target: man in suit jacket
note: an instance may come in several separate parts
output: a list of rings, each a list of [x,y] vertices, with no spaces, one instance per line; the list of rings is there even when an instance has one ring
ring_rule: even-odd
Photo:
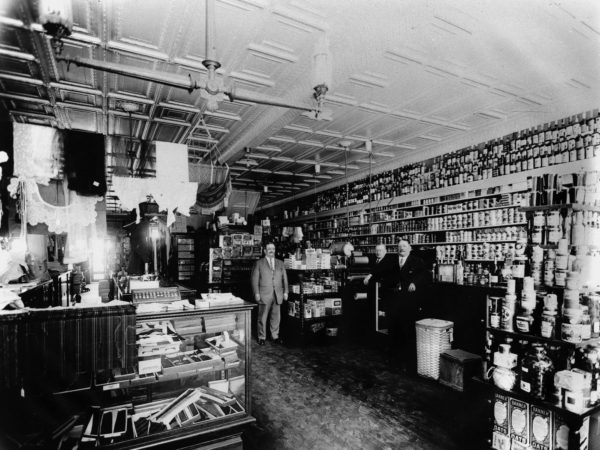
[[[266,338],[266,330],[268,318],[270,313],[270,330],[272,339],[276,342],[281,343],[279,336],[280,314],[280,306],[283,300],[287,300],[288,294],[288,280],[283,261],[275,258],[275,245],[269,242],[265,247],[265,257],[257,260],[253,268],[251,277],[252,281],[252,287],[254,296],[259,306],[258,311],[258,321],[257,328],[259,345],[264,345]]]
[[[401,240],[398,244],[398,255],[389,255],[380,264],[376,264],[371,273],[365,279],[365,285],[372,281],[379,281],[381,285],[382,296],[388,305],[388,316],[390,344],[391,349],[395,356],[403,359],[407,370],[412,371],[416,370],[416,344],[415,321],[419,319],[419,294],[423,289],[427,273],[424,261],[411,253],[411,247],[407,240]]]
[[[382,263],[386,260],[387,250],[386,245],[382,244],[378,244],[375,248],[375,257],[373,262],[373,266],[375,266]]]

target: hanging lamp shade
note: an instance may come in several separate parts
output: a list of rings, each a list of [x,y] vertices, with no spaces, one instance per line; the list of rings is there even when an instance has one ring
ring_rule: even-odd
[[[39,20],[46,32],[50,35],[59,39],[65,36],[70,36],[73,27],[72,16],[73,18],[71,0],[39,0],[38,6]]]
[[[312,87],[315,87],[321,85],[325,85],[327,89],[331,89],[332,83],[332,57],[329,48],[329,41],[327,36],[322,36],[315,46],[312,59],[313,59]]]

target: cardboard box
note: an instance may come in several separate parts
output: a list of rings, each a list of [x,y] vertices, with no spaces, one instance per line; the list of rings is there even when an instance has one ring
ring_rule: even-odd
[[[325,306],[328,308],[340,307],[341,309],[342,303],[342,302],[340,298],[328,298],[326,299],[325,300]]]
[[[492,435],[492,448],[496,450],[511,450],[511,442],[509,437],[498,432],[494,431]]]
[[[558,414],[554,414],[553,431],[552,450],[569,450],[569,440],[570,428],[564,417]]]
[[[500,393],[495,393],[493,408],[493,416],[494,422],[493,427],[493,431],[502,435],[509,436],[509,401],[508,396]]]
[[[582,419],[582,426],[577,430],[571,430],[569,424],[564,417],[559,414],[554,413],[552,449],[555,450],[587,450],[593,448],[589,446],[589,416]],[[569,439],[571,434],[574,434],[573,439],[571,441],[572,447],[569,446]]]
[[[342,311],[341,312],[341,307],[333,307],[331,308],[327,307],[325,313],[326,311],[326,315],[341,315]]]
[[[522,444],[517,441],[513,440],[511,440],[511,450],[530,450],[530,447],[526,445]]]
[[[529,442],[529,419],[530,405],[527,403],[517,399],[511,398],[509,400],[509,434],[511,441],[519,443],[527,446]]]
[[[534,450],[551,450],[553,430],[552,428],[553,424],[553,415],[551,410],[533,405],[531,406],[530,421],[530,447]]]

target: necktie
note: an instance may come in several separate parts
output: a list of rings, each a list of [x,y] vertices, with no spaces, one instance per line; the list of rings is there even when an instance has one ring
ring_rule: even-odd
[[[380,262],[380,258],[377,258],[376,263],[378,264]]]
[[[268,260],[271,270],[275,271],[274,270],[274,263],[272,259],[273,258],[268,258]]]
[[[402,268],[405,262],[404,257],[400,257],[399,261],[399,265],[401,269]]]

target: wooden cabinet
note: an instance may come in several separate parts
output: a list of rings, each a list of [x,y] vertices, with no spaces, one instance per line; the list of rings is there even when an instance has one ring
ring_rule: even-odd
[[[176,280],[182,282],[191,282],[197,275],[197,263],[196,240],[193,234],[187,233],[172,233],[172,253],[174,260],[173,264],[176,268]]]

